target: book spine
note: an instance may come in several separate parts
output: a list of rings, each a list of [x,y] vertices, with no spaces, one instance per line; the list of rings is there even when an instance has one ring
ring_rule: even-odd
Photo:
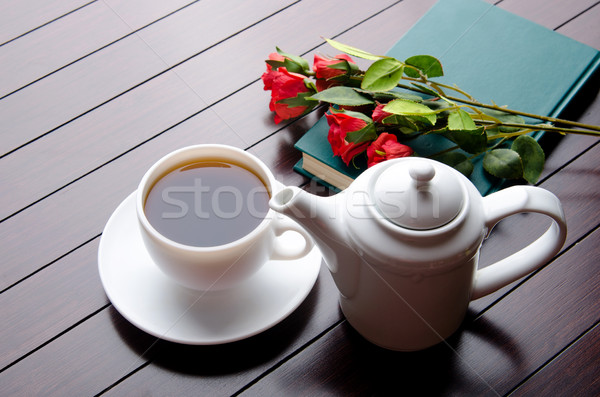
[[[588,65],[586,69],[572,85],[568,91],[563,96],[548,116],[553,117],[558,117],[565,109],[574,98],[587,83],[592,83],[592,77],[599,73],[600,73],[600,50]]]

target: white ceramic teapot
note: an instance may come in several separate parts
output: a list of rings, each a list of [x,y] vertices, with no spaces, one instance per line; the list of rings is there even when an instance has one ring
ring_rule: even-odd
[[[367,339],[382,347],[395,350],[419,350],[437,344],[449,336],[460,326],[470,301],[488,294],[531,272],[547,262],[560,250],[566,239],[566,225],[561,204],[555,195],[543,189],[530,186],[514,186],[483,197],[469,180],[457,171],[437,161],[414,157],[389,160],[366,170],[345,191],[330,197],[317,197],[295,187],[287,187],[275,195],[270,202],[271,208],[296,220],[311,234],[321,251],[340,293],[341,309],[352,326]],[[490,266],[477,270],[480,246],[495,224],[503,218],[521,212],[534,212],[548,215],[554,221],[544,234],[525,248]]]

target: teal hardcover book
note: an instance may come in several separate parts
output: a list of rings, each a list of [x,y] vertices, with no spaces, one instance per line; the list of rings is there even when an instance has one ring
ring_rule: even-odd
[[[478,0],[440,0],[385,54],[403,61],[412,55],[428,54],[440,59],[444,69],[444,77],[433,79],[443,83],[456,85],[481,102],[498,104],[530,113],[557,117],[578,91],[600,67],[600,51],[485,2]],[[303,160],[294,168],[299,172],[342,190],[365,169],[366,163],[347,166],[337,157],[333,156],[327,138],[328,126],[324,116],[294,146],[303,153]],[[420,156],[427,156],[443,150],[451,143],[440,137],[429,136],[408,143]],[[500,188],[500,181],[485,173],[480,164],[476,164],[470,179],[484,195]],[[345,181],[340,186],[339,179]],[[539,138],[541,134],[533,136]]]

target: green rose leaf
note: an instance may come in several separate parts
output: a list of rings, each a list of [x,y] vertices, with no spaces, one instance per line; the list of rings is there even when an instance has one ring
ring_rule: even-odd
[[[383,124],[393,124],[398,126],[400,132],[407,135],[421,130],[418,122],[421,121],[415,116],[403,116],[394,114],[383,119]]]
[[[265,60],[265,64],[266,63],[271,66],[273,70],[277,70],[278,68],[286,66],[284,61],[272,60],[268,59],[270,60]]]
[[[283,65],[288,71],[288,72],[301,74],[306,75],[307,69],[305,69],[303,65],[299,64],[294,61],[287,58],[286,58]]]
[[[486,154],[483,159],[483,166],[485,170],[496,177],[510,179],[517,179],[523,177],[523,168],[521,158],[515,150],[501,148],[503,149],[495,149],[487,153]]]
[[[364,59],[376,61],[384,57],[372,54],[354,47],[343,44],[334,40],[329,39],[325,39],[331,46],[349,55],[357,57]]]
[[[370,123],[366,125],[366,126],[359,130],[353,131],[347,133],[345,139],[348,142],[357,144],[377,139],[377,135],[374,123]]]
[[[339,109],[331,108],[328,110],[332,113],[343,113],[351,117],[360,119],[366,122],[367,123],[373,123],[373,120],[369,117],[363,113],[361,112],[352,111],[344,109]]]
[[[303,72],[310,72],[311,70],[309,65],[307,61],[301,57],[283,52],[280,48],[276,47],[276,50],[278,54],[286,58],[284,61],[286,67],[289,72],[294,72],[304,74]]]
[[[404,65],[396,59],[390,58],[383,58],[374,62],[366,71],[361,84],[361,88],[365,90],[376,91],[388,91],[396,87],[403,74]]]
[[[370,98],[361,94],[350,87],[340,86],[335,86],[312,95],[312,99],[343,106],[358,106],[372,104],[375,102]]]
[[[526,135],[521,135],[515,139],[511,147],[512,150],[518,153],[522,161],[523,167],[523,177],[529,184],[535,184],[538,180],[543,170],[545,159],[544,151],[536,140],[530,136]]]
[[[472,162],[468,159],[466,155],[456,152],[451,152],[441,155],[435,159],[454,168],[466,176],[470,176],[474,168]]]
[[[419,120],[427,123],[431,125],[434,125],[437,119],[436,113],[429,108],[428,106],[408,100],[402,99],[395,99],[384,106],[383,110],[386,112],[403,116],[416,116]]]
[[[443,136],[457,144],[460,148],[469,153],[475,154],[483,152],[487,149],[487,136],[483,127],[472,130],[452,130],[446,129],[441,131]]]
[[[317,104],[318,106],[318,101],[313,100],[310,96],[312,94],[309,92],[298,93],[296,97],[285,98],[277,101],[277,103],[287,104],[288,108],[299,107],[307,107],[306,112],[313,109]]]
[[[373,98],[381,103],[389,102],[390,100],[397,99],[404,99],[409,100],[415,102],[422,102],[423,98],[417,95],[403,92],[392,91],[382,92],[375,92],[357,89],[355,89],[359,92],[364,92],[372,96]]]
[[[409,58],[405,60],[405,63],[418,69],[425,75],[430,78],[443,76],[443,69],[440,61],[436,58],[432,56],[428,55],[417,55]],[[419,73],[415,70],[411,68],[405,68],[404,72],[405,72],[407,76],[415,78],[419,78],[420,77]]]
[[[475,123],[467,112],[460,108],[451,112],[448,117],[448,128],[451,130],[474,130],[478,128]]]
[[[332,69],[345,71],[347,75],[348,74],[355,74],[358,70],[358,66],[354,63],[348,61],[344,59],[340,59],[339,62],[334,64],[328,65],[325,67]],[[345,77],[347,76],[343,75],[341,76]]]

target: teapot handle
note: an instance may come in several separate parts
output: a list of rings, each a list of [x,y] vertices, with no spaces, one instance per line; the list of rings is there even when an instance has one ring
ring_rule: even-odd
[[[476,272],[475,283],[471,299],[475,299],[485,296],[510,283],[532,272],[552,259],[561,249],[566,239],[567,229],[563,210],[559,199],[552,193],[544,189],[531,186],[515,186],[497,192],[483,198],[485,217],[485,223],[489,232],[502,218],[518,213],[525,212],[540,213],[549,216],[553,221],[550,227],[538,239],[519,251],[503,259]]]

